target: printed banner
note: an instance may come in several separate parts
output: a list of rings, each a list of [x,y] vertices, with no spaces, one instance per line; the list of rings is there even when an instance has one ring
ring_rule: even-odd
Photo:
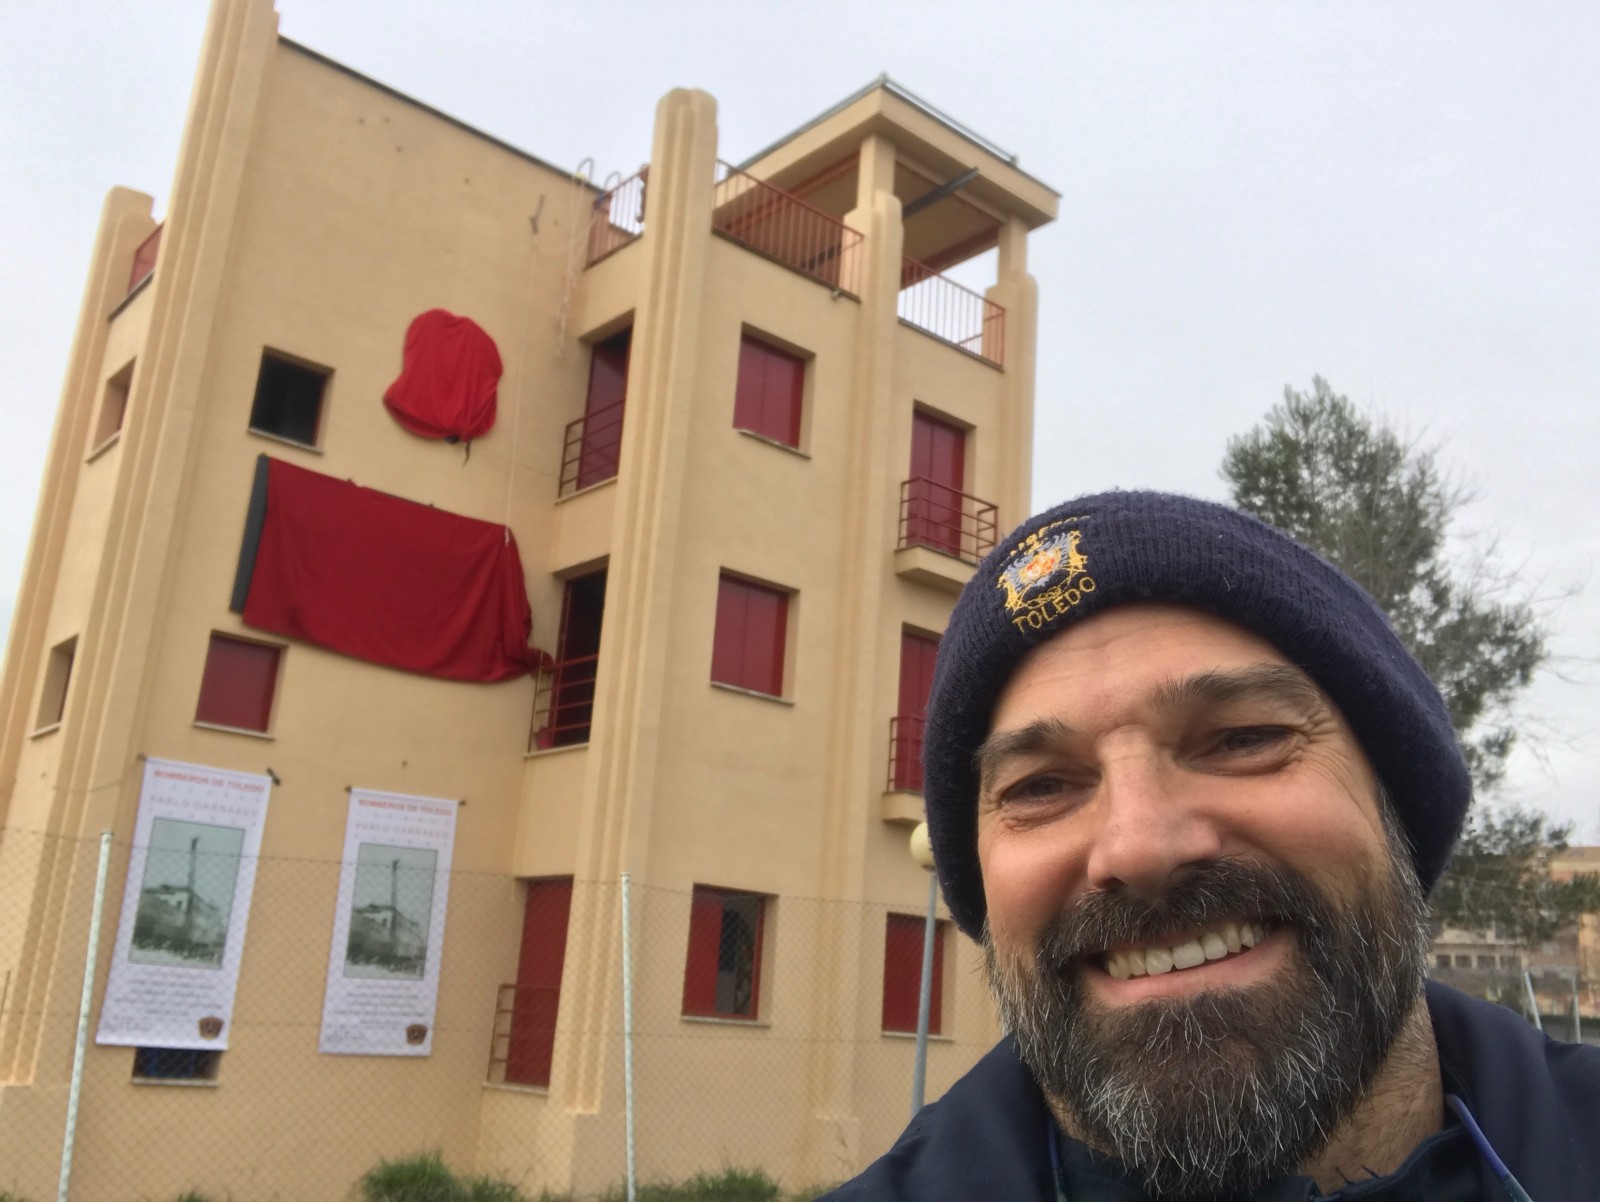
[[[421,1056],[430,1055],[457,809],[456,801],[352,789],[318,1049],[323,1053]]]
[[[183,1049],[225,1050],[228,1046],[232,1012],[271,782],[268,777],[151,758],[146,763],[114,953],[96,1039],[98,1044]]]

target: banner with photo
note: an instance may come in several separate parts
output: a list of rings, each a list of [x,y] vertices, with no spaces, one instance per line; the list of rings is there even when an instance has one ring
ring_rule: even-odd
[[[146,760],[115,947],[95,1041],[105,1045],[211,1050],[226,1050],[259,850],[271,787],[270,778],[182,762]]]
[[[456,801],[354,789],[351,794],[319,1044],[322,1053],[425,1056],[431,1049],[457,807]]]

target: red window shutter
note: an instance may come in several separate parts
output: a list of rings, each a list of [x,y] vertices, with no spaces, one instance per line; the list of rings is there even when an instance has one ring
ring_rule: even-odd
[[[799,445],[805,366],[805,360],[746,335],[742,338],[736,388],[734,425],[790,446]]]
[[[254,731],[267,731],[269,727],[281,648],[212,633],[210,640],[196,711],[196,721]]]
[[[579,455],[577,487],[581,489],[614,477],[618,470],[631,346],[631,327],[594,345],[591,354],[591,370],[585,399],[584,424]]]
[[[938,649],[937,639],[905,631],[902,635],[898,704],[894,756],[894,787],[920,791],[923,786],[921,762],[925,716]]]
[[[914,1033],[917,1028],[925,918],[890,913],[887,917],[885,951],[882,1020],[882,1030]],[[934,1035],[942,1030],[942,995],[944,923],[939,922],[935,929],[929,1029]]]
[[[549,1086],[572,895],[571,878],[528,881],[522,939],[504,1078],[509,1082]]]
[[[713,648],[712,677],[714,681],[776,696],[782,695],[786,637],[788,596],[782,592],[724,576],[719,581]]]
[[[907,540],[954,554],[960,554],[962,541],[965,446],[965,430],[918,411],[913,414],[912,446],[907,521]]]
[[[692,895],[689,937],[683,993],[683,1014],[709,1016],[716,1014],[716,993],[722,922],[722,896],[714,890],[696,887]]]

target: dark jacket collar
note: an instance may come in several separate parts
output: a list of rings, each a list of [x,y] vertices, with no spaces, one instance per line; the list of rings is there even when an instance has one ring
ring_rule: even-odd
[[[1461,1094],[1498,1153],[1536,1202],[1595,1202],[1600,1186],[1600,1049],[1553,1043],[1512,1012],[1429,981],[1426,993],[1440,1054],[1445,1090]],[[1039,1090],[1007,1037],[938,1101],[922,1109],[890,1151],[859,1176],[827,1197],[838,1202],[1055,1202],[1046,1144],[1050,1116]]]

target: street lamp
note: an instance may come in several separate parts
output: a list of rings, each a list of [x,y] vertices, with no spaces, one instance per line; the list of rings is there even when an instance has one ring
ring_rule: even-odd
[[[929,886],[922,954],[916,1049],[913,1078],[911,1112],[914,1118],[924,1104],[927,1049],[929,1036],[938,883],[927,824],[923,822],[914,827],[909,840],[909,851],[914,861],[928,872]]]

